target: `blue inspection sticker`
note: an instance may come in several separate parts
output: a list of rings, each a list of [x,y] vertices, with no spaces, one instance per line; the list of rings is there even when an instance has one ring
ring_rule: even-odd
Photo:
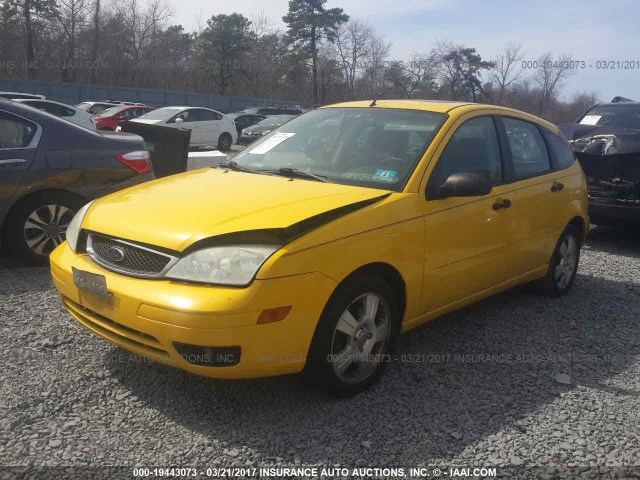
[[[396,181],[398,172],[396,171],[391,170],[377,169],[374,175],[374,179],[385,181],[392,182]]]

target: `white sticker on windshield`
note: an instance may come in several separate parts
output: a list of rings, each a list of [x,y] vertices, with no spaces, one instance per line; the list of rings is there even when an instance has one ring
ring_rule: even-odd
[[[597,125],[598,121],[603,117],[600,115],[586,115],[580,122],[580,124],[587,125]]]
[[[264,154],[268,152],[275,147],[289,138],[295,135],[294,133],[277,132],[270,138],[248,152],[250,154]]]

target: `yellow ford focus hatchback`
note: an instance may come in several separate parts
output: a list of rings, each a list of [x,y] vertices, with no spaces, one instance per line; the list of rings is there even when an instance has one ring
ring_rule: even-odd
[[[190,172],[133,187],[92,202],[80,210],[67,229],[67,241],[51,254],[51,273],[65,307],[76,320],[95,333],[135,353],[200,375],[223,378],[255,377],[304,372],[314,383],[343,396],[362,391],[377,380],[388,362],[395,337],[438,316],[524,282],[536,281],[551,297],[565,294],[572,285],[588,226],[586,178],[556,126],[524,113],[500,107],[464,103],[392,100],[340,104],[312,111],[284,124],[222,166]]]

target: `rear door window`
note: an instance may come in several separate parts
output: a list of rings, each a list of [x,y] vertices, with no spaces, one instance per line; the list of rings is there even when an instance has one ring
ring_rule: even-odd
[[[36,133],[37,129],[36,125],[23,119],[4,112],[0,112],[0,149],[8,149],[25,148],[31,143]]]
[[[570,167],[576,160],[573,150],[562,134],[557,135],[543,128],[543,135],[548,145],[551,156],[552,163],[555,170],[563,170]]]
[[[551,171],[551,165],[545,142],[537,126],[532,123],[525,121],[508,117],[502,117],[512,155],[514,172],[516,179],[523,179],[545,174]]]
[[[214,111],[202,109],[198,112],[200,112],[200,121],[212,121],[221,120],[222,116]]]

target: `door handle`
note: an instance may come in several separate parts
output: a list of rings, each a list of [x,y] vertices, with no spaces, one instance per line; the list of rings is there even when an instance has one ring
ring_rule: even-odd
[[[511,207],[512,203],[509,199],[505,199],[501,202],[496,202],[492,205],[494,210],[506,209]]]
[[[27,160],[25,159],[20,159],[16,158],[14,159],[8,159],[0,160],[0,166],[5,165],[9,165],[18,164],[27,163]]]
[[[562,190],[564,187],[564,185],[562,183],[558,182],[554,182],[551,187],[551,191],[553,192],[557,192]]]

